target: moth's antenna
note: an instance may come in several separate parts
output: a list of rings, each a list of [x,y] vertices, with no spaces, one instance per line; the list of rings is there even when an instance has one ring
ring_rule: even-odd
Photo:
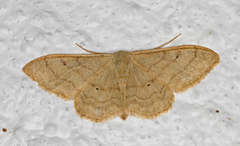
[[[84,48],[76,43],[75,43],[77,46],[81,48],[87,52],[95,54],[102,54],[102,53],[91,51],[88,50]]]
[[[166,43],[156,48],[153,49],[159,49],[166,45],[170,43],[181,35],[181,33]]]

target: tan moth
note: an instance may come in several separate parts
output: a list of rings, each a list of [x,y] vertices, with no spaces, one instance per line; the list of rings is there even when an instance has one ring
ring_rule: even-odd
[[[119,115],[124,120],[130,115],[136,116],[145,119],[153,119],[170,110],[174,101],[174,96],[173,92],[183,92],[197,84],[219,63],[220,59],[218,54],[211,50],[205,47],[193,45],[186,45],[163,48],[162,47],[174,40],[175,38],[161,46],[154,49],[129,52],[121,51],[112,54],[106,53],[98,53],[82,49],[94,54],[59,54],[47,55],[33,60],[24,66],[22,70],[26,75],[34,81],[38,82],[39,87],[51,93],[53,93],[65,100],[74,100],[74,106],[76,111],[79,116],[94,122],[104,122]]]

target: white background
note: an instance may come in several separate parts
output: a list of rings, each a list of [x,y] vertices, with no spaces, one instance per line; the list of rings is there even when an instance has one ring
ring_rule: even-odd
[[[97,146],[136,146],[170,146],[193,146],[223,146],[227,145],[240,146],[240,48],[240,0],[234,0],[148,0],[74,0],[43,1],[9,0],[1,0],[0,5],[0,107],[0,146],[80,146],[88,145]],[[186,44],[202,45],[215,51],[221,56],[220,64],[198,85],[182,94],[175,94],[175,101],[171,111],[153,120],[144,120],[134,117],[130,117],[124,122],[118,117],[101,124],[82,119],[76,115],[73,105],[73,101],[65,101],[38,88],[37,83],[27,78],[21,70],[24,65],[35,58],[48,54],[71,53],[87,53],[74,44],[78,43],[89,50],[98,52],[111,53],[120,50],[125,50],[129,51],[150,49],[162,45],[180,33],[183,35],[167,46],[174,46]],[[7,129],[7,132],[3,132],[3,128]]]

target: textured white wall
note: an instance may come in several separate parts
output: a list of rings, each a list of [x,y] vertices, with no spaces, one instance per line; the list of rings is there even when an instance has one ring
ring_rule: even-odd
[[[236,146],[240,145],[240,89],[240,49],[240,0],[203,0],[199,1],[183,0],[148,0],[69,0],[49,1],[1,0],[0,5],[0,116],[0,146],[40,146],[44,145],[51,146],[69,146],[84,145],[101,146],[108,145],[123,146],[145,145],[155,146],[184,145],[222,146],[227,145]],[[154,120],[144,120],[130,116],[126,121],[116,118],[102,124],[93,123],[87,120],[83,120],[77,116],[73,107],[73,101],[65,101],[38,88],[37,83],[30,80],[22,73],[21,68],[31,60],[44,55],[60,53],[86,53],[74,44],[78,43],[89,50],[110,53],[120,50],[126,50],[130,51],[154,48],[170,40],[181,32],[182,36],[167,46],[173,46],[185,44],[192,44],[205,46],[219,53],[221,60],[219,65],[198,85],[183,94],[176,94],[172,110]],[[7,131],[3,132],[4,127]]]

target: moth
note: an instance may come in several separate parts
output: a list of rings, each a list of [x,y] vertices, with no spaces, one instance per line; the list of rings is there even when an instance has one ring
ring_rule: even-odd
[[[39,87],[50,93],[52,93],[65,100],[74,100],[74,106],[77,114],[82,118],[88,119],[93,122],[104,122],[119,115],[124,120],[130,115],[139,117],[145,119],[153,119],[170,110],[174,101],[174,93],[183,92],[197,84],[219,63],[220,59],[219,55],[215,52],[203,46],[187,45],[163,48],[162,47],[168,44],[180,35],[159,47],[153,49],[129,52],[125,51],[119,51],[113,54],[105,53],[99,53],[86,50],[77,44],[80,47],[91,54],[56,54],[43,56],[33,60],[24,66],[22,70],[28,77],[34,81],[38,82]]]

